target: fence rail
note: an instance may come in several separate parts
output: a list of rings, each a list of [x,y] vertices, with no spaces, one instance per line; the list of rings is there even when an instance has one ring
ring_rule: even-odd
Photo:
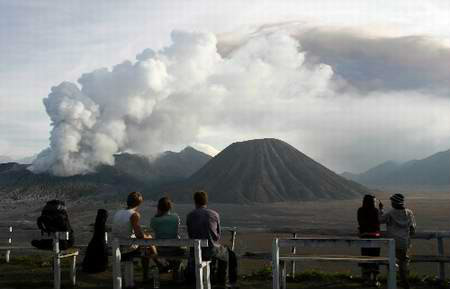
[[[437,254],[431,255],[411,255],[411,261],[418,263],[437,263],[438,278],[442,280],[446,279],[445,263],[450,263],[450,256],[445,254],[444,245],[444,241],[450,239],[450,231],[425,231],[423,232],[418,232],[411,237],[414,240],[423,240],[436,241]],[[222,230],[230,233],[230,246],[234,251],[238,233],[246,233],[248,232],[277,234],[286,234],[292,236],[293,239],[299,239],[301,229],[295,228],[289,228],[273,229],[261,228],[246,230],[248,229],[239,229],[236,227],[222,227]],[[6,232],[6,242],[0,247],[0,251],[5,251],[5,261],[10,263],[12,251],[16,250],[33,249],[31,246],[14,246],[14,234],[18,231],[12,226],[2,227]],[[271,260],[270,252],[259,254],[251,254],[243,256],[243,258]],[[314,243],[318,245],[328,246],[331,241],[325,237],[319,238],[316,237]],[[305,260],[293,258],[288,261],[290,261],[291,276],[295,277],[296,270],[295,266],[296,262]],[[297,253],[297,247],[299,243],[296,242],[285,244],[291,248],[291,254],[294,255]],[[354,238],[344,237],[342,235],[333,239],[338,240],[361,240],[358,238]],[[308,238],[301,238],[310,245],[313,241],[305,241]],[[310,259],[310,260],[321,261],[322,258]],[[92,231],[92,227],[89,227],[88,231]],[[185,230],[185,225],[180,229]],[[40,231],[38,230],[25,230],[28,231]],[[368,242],[367,247],[372,246]],[[108,239],[107,233],[105,238]],[[347,236],[350,234],[346,232]],[[81,247],[86,247],[82,245]]]
[[[272,246],[272,261],[273,283],[273,289],[279,289],[281,288],[286,289],[286,272],[285,261],[327,261],[344,262],[383,263],[388,265],[388,289],[396,289],[395,251],[395,243],[393,239],[370,239],[348,238],[318,238],[306,237],[308,238],[282,239],[274,238]],[[384,245],[388,247],[388,257],[378,257],[354,256],[344,256],[340,255],[336,256],[291,256],[281,255],[280,248],[285,247],[325,247],[335,247],[338,245],[345,245],[351,247],[380,247]]]
[[[418,232],[411,236],[411,240],[436,240],[437,244],[437,250],[436,255],[411,255],[411,262],[418,263],[438,263],[438,276],[441,281],[446,279],[445,263],[450,263],[450,256],[445,256],[444,243],[444,239],[450,239],[450,231],[424,231]],[[258,232],[264,232],[276,234],[291,234],[294,239],[299,235],[298,232],[302,230],[294,228],[282,228],[280,229],[274,229],[258,230]],[[291,263],[291,276],[295,278],[295,259]],[[291,250],[294,254],[297,248],[293,246]],[[340,236],[338,238],[344,238],[346,237]]]

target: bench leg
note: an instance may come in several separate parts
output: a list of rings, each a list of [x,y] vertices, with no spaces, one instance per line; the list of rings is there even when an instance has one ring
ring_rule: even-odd
[[[124,286],[127,287],[134,287],[134,265],[132,261],[126,261],[128,262],[124,262]]]
[[[202,264],[200,264],[196,266],[196,289],[204,289],[203,273],[203,269],[201,265]]]
[[[118,240],[114,239],[112,243],[113,263],[112,265],[113,289],[122,289],[122,283],[121,262],[121,254]]]
[[[204,285],[206,289],[211,289],[210,274],[210,269],[209,262],[205,262],[203,269],[204,269]]]
[[[196,289],[204,289],[203,274],[203,264],[204,264],[202,260],[201,249],[200,241],[195,239],[194,244],[194,254],[195,262],[196,282]]]
[[[54,289],[60,289],[61,287],[61,261],[58,255],[55,255],[53,258],[53,264],[54,282]]]
[[[151,270],[152,277],[153,281],[153,288],[160,288],[160,273],[158,268],[159,267],[155,265]]]
[[[286,289],[287,287],[286,282],[287,272],[286,268],[287,262],[283,261],[281,261],[280,267],[281,271],[280,277],[281,277],[280,284],[282,289]]]
[[[76,284],[76,260],[77,256],[72,256],[71,264],[70,277],[71,282],[74,287]]]

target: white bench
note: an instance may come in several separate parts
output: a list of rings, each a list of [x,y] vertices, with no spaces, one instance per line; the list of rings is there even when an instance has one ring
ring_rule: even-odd
[[[79,254],[79,250],[67,251],[60,251],[59,240],[69,240],[69,232],[56,232],[56,233],[49,234],[53,241],[53,250],[51,251],[40,250],[38,252],[47,253],[51,253],[53,258],[53,263],[54,289],[61,289],[61,259],[66,258],[71,258],[70,273],[70,280],[72,285],[76,286],[76,259]],[[0,251],[6,251],[5,259],[8,264],[10,261],[10,255],[12,250],[38,250],[34,247],[30,246],[13,246],[12,241],[12,237],[13,231],[12,227],[9,227],[10,236],[8,240],[8,246],[0,246]]]
[[[130,242],[120,243],[118,239],[114,239],[112,243],[113,266],[113,289],[122,289],[121,255],[120,246],[124,246],[137,245],[142,247],[155,246],[184,247],[193,247],[194,249],[196,284],[196,289],[211,289],[210,274],[210,261],[202,261],[202,247],[208,247],[208,240],[186,239],[160,239],[138,240],[131,240]],[[129,262],[125,262],[124,283],[125,287],[134,287],[133,266],[133,261]]]
[[[347,262],[370,263],[384,264],[388,265],[388,289],[396,289],[396,270],[395,247],[395,241],[392,239],[369,239],[347,238],[308,238],[282,239],[274,238],[272,245],[272,259],[273,289],[286,289],[286,261],[330,261]],[[315,247],[330,246],[334,247],[339,244],[351,247],[359,247],[376,248],[388,245],[388,257],[351,256],[345,256],[339,255],[335,256],[301,255],[280,255],[280,248],[305,247]]]

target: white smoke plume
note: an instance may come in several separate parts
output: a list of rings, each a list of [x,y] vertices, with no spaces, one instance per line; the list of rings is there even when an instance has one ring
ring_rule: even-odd
[[[397,155],[406,159],[415,154],[450,144],[450,139],[442,136],[450,129],[449,82],[450,68],[442,63],[450,63],[450,49],[438,43],[421,38],[383,38],[339,31],[306,30],[282,25],[239,37],[221,37],[208,33],[172,32],[172,45],[158,51],[147,49],[137,55],[135,62],[126,61],[110,69],[101,69],[82,75],[77,84],[65,82],[52,89],[44,104],[53,126],[50,138],[50,147],[40,154],[31,167],[34,172],[49,172],[55,175],[64,176],[93,172],[99,164],[114,164],[114,153],[128,150],[148,154],[156,153],[172,146],[192,144],[220,147],[237,140],[258,137],[277,137],[285,140],[333,168],[345,168],[345,160],[351,158],[354,164],[351,168],[358,170]]]

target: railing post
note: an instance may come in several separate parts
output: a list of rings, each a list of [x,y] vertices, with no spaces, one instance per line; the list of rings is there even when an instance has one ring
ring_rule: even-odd
[[[389,267],[388,276],[388,289],[395,289],[397,288],[396,275],[396,263],[395,244],[395,240],[391,239],[390,241],[389,239],[389,251],[388,255],[389,259],[389,264],[388,269]]]
[[[61,262],[59,257],[60,253],[59,240],[59,232],[55,232],[53,235],[53,262],[54,282],[54,289],[60,289],[61,285]]]
[[[280,273],[279,266],[279,242],[278,238],[273,239],[272,248],[272,265],[273,285],[273,289],[280,289],[280,276],[279,271]]]
[[[12,242],[13,228],[12,226],[9,226],[9,232],[8,245],[11,246],[12,246]],[[10,261],[10,256],[11,250],[7,250],[5,255],[5,259],[6,263],[9,263]]]
[[[294,280],[295,277],[296,271],[296,265],[295,261],[291,261],[291,276]],[[296,247],[292,247],[291,252],[293,253],[291,254],[296,254]],[[296,233],[293,233],[293,237],[294,239],[298,236],[297,235]]]
[[[113,273],[113,288],[116,289],[122,289],[121,267],[121,255],[119,243],[118,239],[114,239],[112,243],[113,267],[112,265]]]
[[[195,262],[196,282],[196,289],[202,289],[204,288],[203,279],[203,265],[201,251],[201,245],[200,240],[194,240],[194,254]]]
[[[440,233],[437,233],[437,242],[438,256],[442,256],[442,258],[445,254],[444,253],[444,242],[443,237],[438,234]],[[446,279],[445,268],[445,263],[443,262],[439,262],[439,279],[444,281]]]

